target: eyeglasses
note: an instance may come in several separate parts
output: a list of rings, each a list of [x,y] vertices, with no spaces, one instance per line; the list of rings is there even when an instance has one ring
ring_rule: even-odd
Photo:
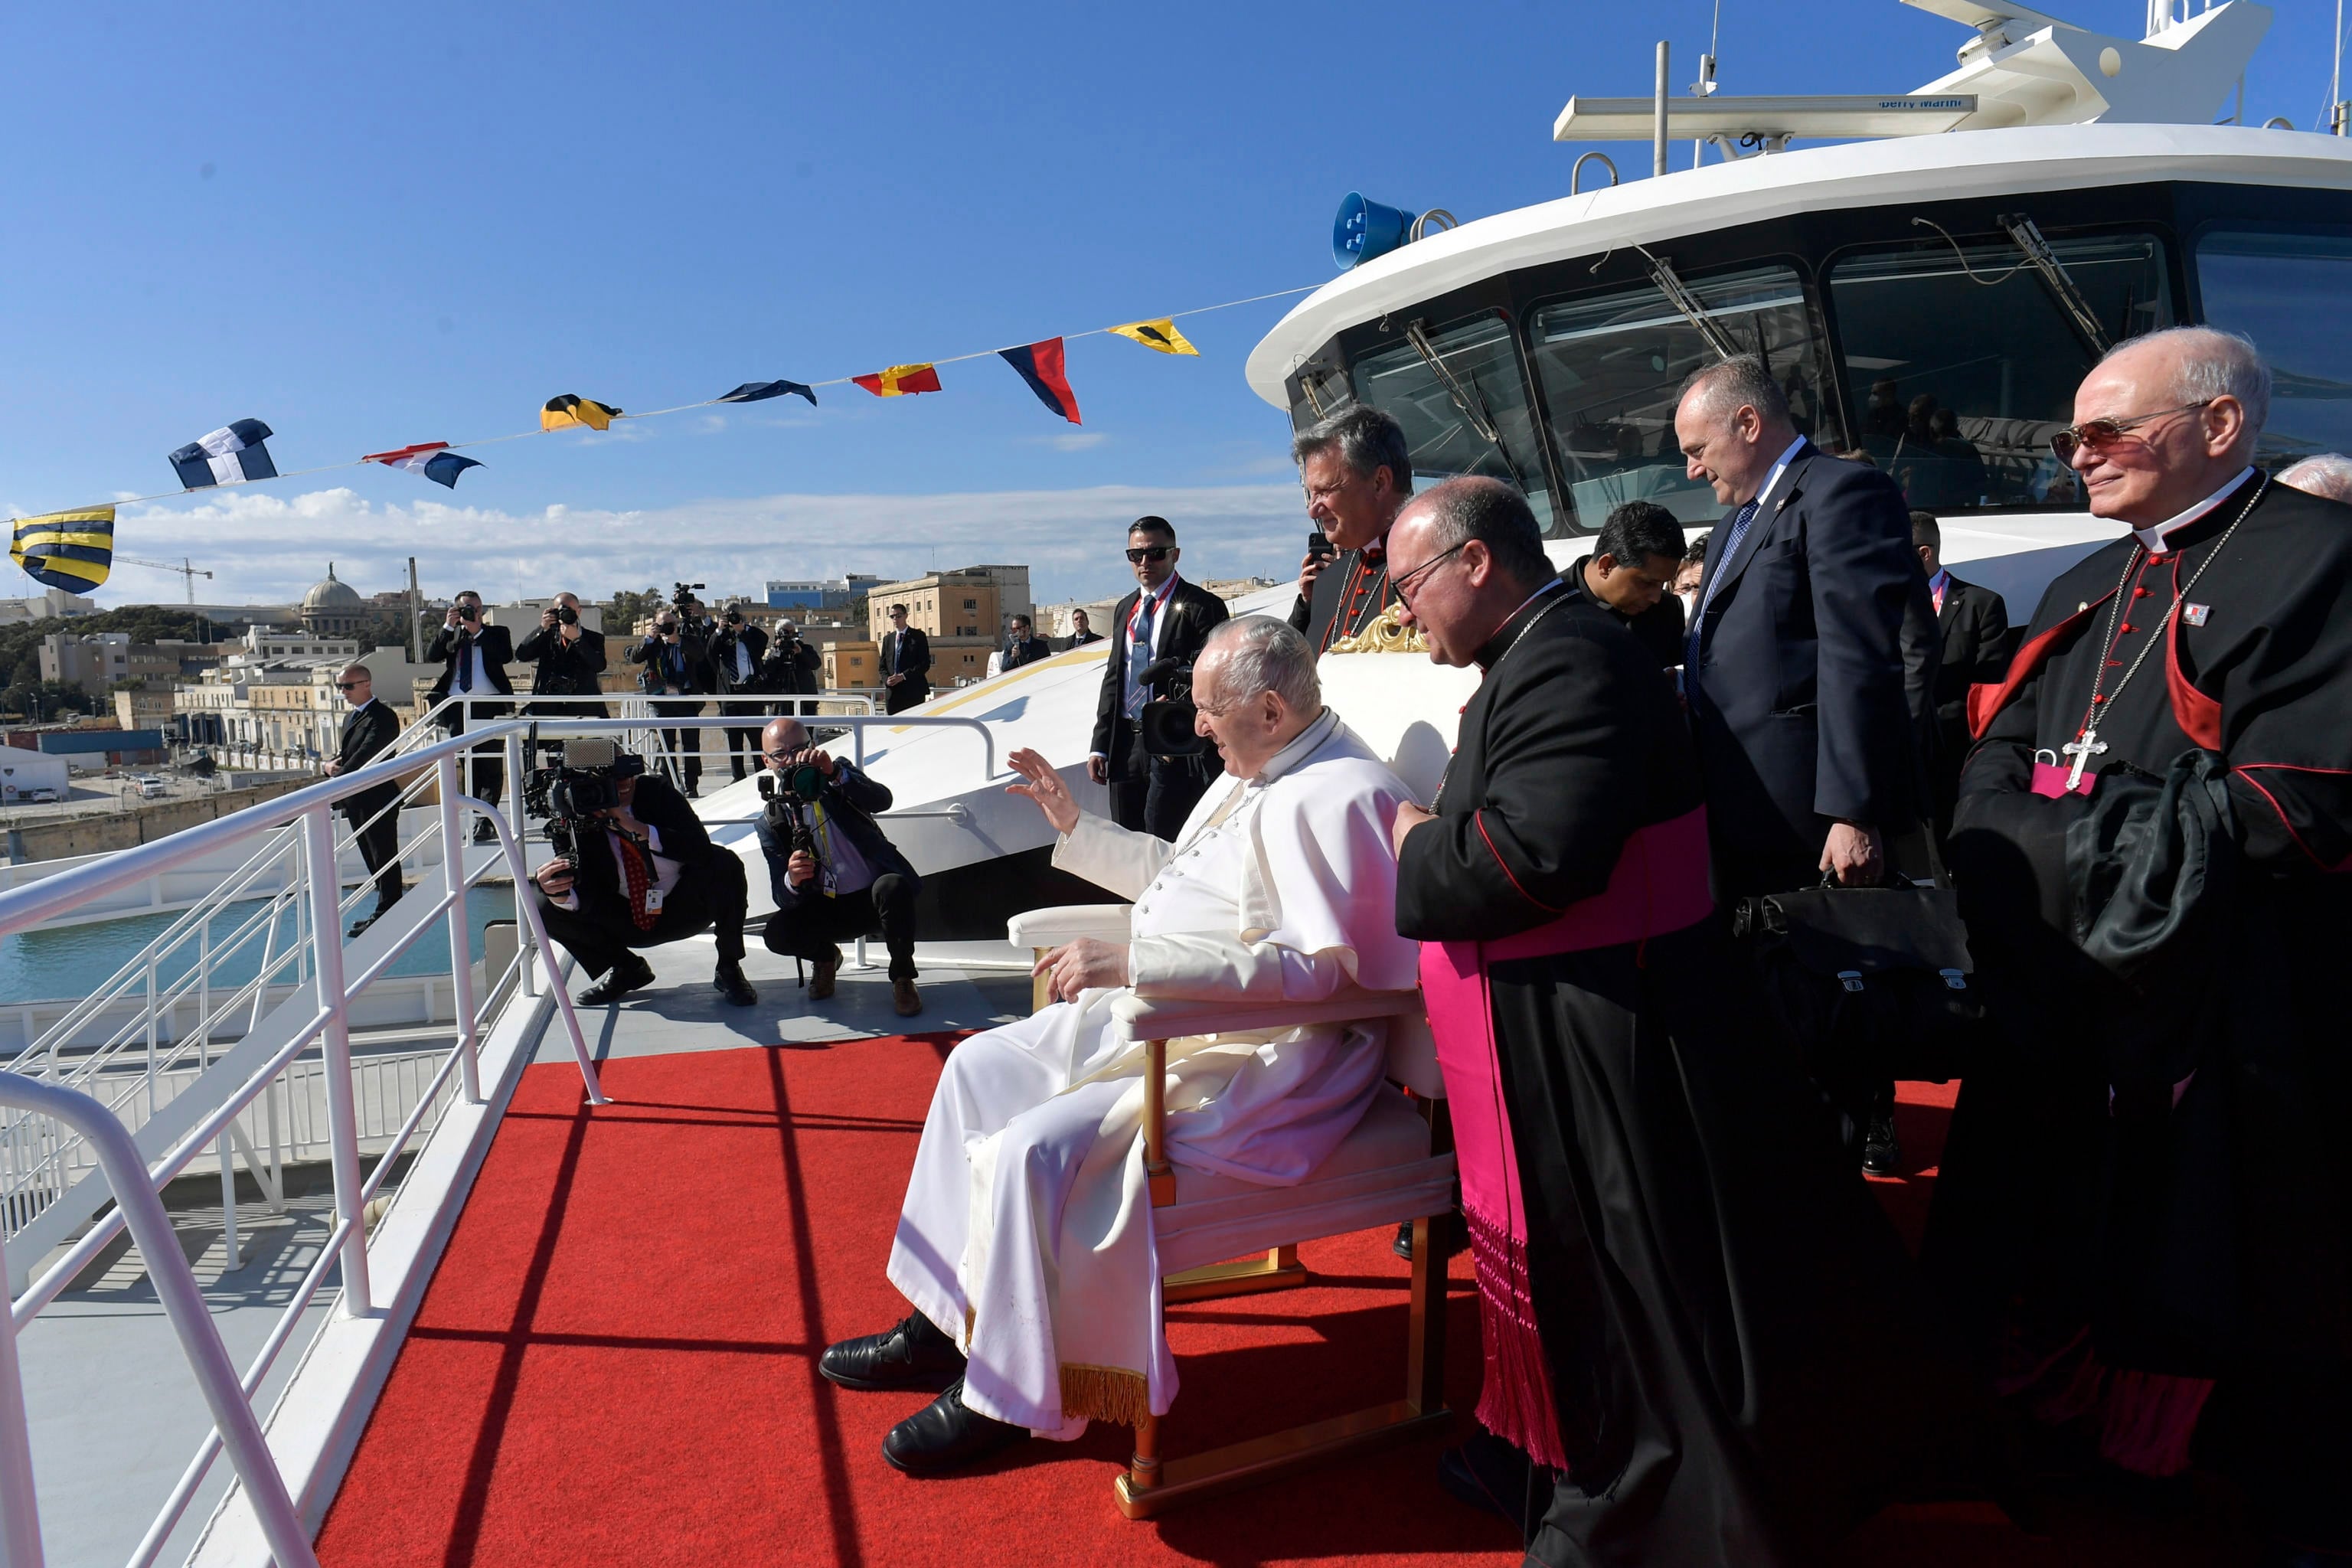
[[[2115,442],[2126,432],[2159,418],[2205,406],[2215,400],[2207,399],[2151,413],[2119,418],[2095,418],[2053,433],[2049,439],[2050,448],[2060,462],[2069,462],[2081,447],[2101,447]]]
[[[1401,576],[1391,578],[1391,585],[1410,608],[1411,597],[1407,585],[1423,576],[1441,563],[1463,550],[1470,541],[1464,540]]]
[[[1138,563],[1147,561],[1157,563],[1167,560],[1171,552],[1171,546],[1157,545],[1153,546],[1129,548],[1124,552],[1127,560],[1131,563]]]

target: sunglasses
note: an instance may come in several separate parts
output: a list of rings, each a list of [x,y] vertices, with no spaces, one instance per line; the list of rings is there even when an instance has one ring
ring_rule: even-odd
[[[1155,563],[1165,561],[1170,556],[1172,547],[1164,545],[1130,548],[1124,552],[1129,563],[1135,563],[1148,561]]]
[[[2214,400],[2206,399],[2151,413],[2119,418],[2097,418],[2059,430],[2049,438],[2049,448],[2062,463],[2070,461],[2076,451],[2084,447],[2098,448],[2112,444],[2126,432],[2158,418],[2206,406]]]
[[[352,681],[337,681],[336,685],[339,689],[348,691],[356,689],[363,683]]]

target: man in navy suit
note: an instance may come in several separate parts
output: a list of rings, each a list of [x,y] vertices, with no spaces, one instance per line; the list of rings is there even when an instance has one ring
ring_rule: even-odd
[[[1812,885],[1825,874],[1846,885],[1873,885],[1885,877],[1889,837],[1917,844],[1926,810],[1922,715],[1915,716],[1906,678],[1906,627],[1927,638],[1936,620],[1912,545],[1908,510],[1899,487],[1877,468],[1829,457],[1795,431],[1782,391],[1759,361],[1743,356],[1699,371],[1685,384],[1675,426],[1692,479],[1706,480],[1730,511],[1713,531],[1685,648],[1685,689],[1706,788],[1717,896],[1726,904]],[[1848,1143],[1870,1173],[1893,1174],[1897,1160],[1891,1081],[1840,1078],[1822,1084],[1843,1115]],[[1931,642],[1916,649],[1919,681],[1932,680]]]

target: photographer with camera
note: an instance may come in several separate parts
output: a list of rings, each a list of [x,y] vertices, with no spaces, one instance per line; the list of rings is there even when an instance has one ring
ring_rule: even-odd
[[[814,696],[823,689],[821,652],[814,645],[803,641],[794,624],[780,623],[760,673],[758,689],[789,698]],[[815,705],[787,700],[772,704],[771,712],[781,715],[814,716]]]
[[[761,692],[761,673],[770,639],[764,630],[748,623],[740,600],[727,605],[707,641],[712,689],[722,697],[717,707],[721,716],[761,716],[766,705],[757,700],[730,700],[730,694]],[[733,780],[740,783],[746,775],[746,755],[757,751],[759,725],[725,729]]]
[[[443,664],[443,671],[428,690],[428,703],[436,704],[452,698],[468,699],[439,716],[442,728],[452,736],[464,732],[469,720],[478,723],[503,717],[511,711],[511,703],[472,699],[514,695],[507,668],[514,657],[510,635],[506,628],[484,623],[482,595],[471,590],[458,594],[446,614],[445,623],[425,652],[425,662]],[[494,808],[501,796],[504,775],[499,742],[492,741],[475,747],[470,761],[470,791]],[[495,831],[487,820],[478,820],[472,839],[477,844],[497,843]]]
[[[524,710],[534,716],[599,719],[608,716],[603,701],[551,701],[545,699],[593,697],[601,691],[600,675],[608,666],[604,635],[581,625],[581,602],[576,593],[560,592],[541,613],[539,626],[514,649],[517,659],[535,665],[530,691],[533,699]]]
[[[715,845],[683,797],[662,777],[642,773],[642,761],[604,740],[575,740],[565,743],[562,765],[532,773],[526,797],[545,812],[558,858],[535,869],[539,911],[550,938],[564,946],[595,981],[578,999],[583,1005],[601,1005],[651,983],[654,970],[632,950],[664,945],[711,929],[719,949],[712,985],[733,1005],[753,1005],[758,996],[740,970],[749,889],[742,859]]]
[[[647,636],[625,654],[625,661],[644,667],[638,678],[639,689],[649,696],[700,695],[709,691],[711,679],[707,634],[685,612],[697,603],[681,584],[672,605],[656,612]],[[699,731],[660,730],[665,752],[680,770],[686,797],[698,796],[701,768]],[[655,718],[700,715],[702,704],[655,703]],[[681,733],[691,742],[690,749],[680,749]]]
[[[916,939],[915,900],[921,879],[873,819],[892,805],[891,792],[848,762],[813,747],[806,729],[796,718],[778,717],[766,725],[761,746],[767,767],[759,783],[766,805],[757,828],[778,906],[762,937],[770,951],[803,959],[813,966],[808,998],[817,1002],[833,996],[842,957],[837,942],[880,931],[888,951],[894,1007],[902,1017],[921,1012],[913,950]]]
[[[1118,629],[1106,666],[1087,765],[1090,779],[1109,784],[1113,817],[1121,826],[1175,840],[1218,764],[1213,756],[1203,763],[1189,700],[1189,672],[1210,632],[1229,616],[1223,599],[1180,578],[1175,566],[1181,556],[1171,523],[1158,516],[1139,518],[1128,531],[1126,554],[1139,587],[1118,601],[1112,618]]]

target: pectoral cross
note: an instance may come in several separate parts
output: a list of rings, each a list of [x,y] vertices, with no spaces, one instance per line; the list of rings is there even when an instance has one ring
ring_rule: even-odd
[[[2076,742],[2066,743],[2059,749],[2074,759],[2065,785],[2066,794],[2076,793],[2086,767],[2094,756],[2109,750],[2108,743],[2097,740],[2095,727],[2084,729]]]

